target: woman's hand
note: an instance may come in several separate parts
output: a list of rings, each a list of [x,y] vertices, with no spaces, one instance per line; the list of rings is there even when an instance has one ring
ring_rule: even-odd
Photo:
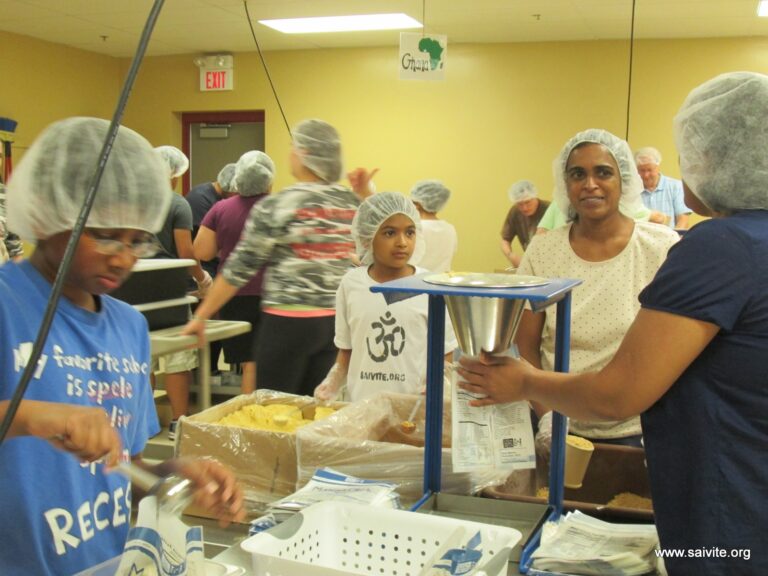
[[[507,356],[495,356],[483,352],[479,360],[466,357],[460,358],[457,370],[462,379],[457,380],[459,387],[471,393],[485,397],[470,402],[470,406],[481,406],[525,400],[524,385],[526,375],[535,370],[527,361],[515,359]]]
[[[204,319],[196,317],[194,314],[181,331],[181,335],[195,335],[197,338],[197,348],[202,348],[207,345],[205,333],[206,324]]]
[[[243,492],[231,470],[214,460],[210,459],[180,459],[173,462],[178,473],[193,482],[196,488],[193,501],[197,506],[210,512],[219,518],[219,523],[223,528],[234,521],[242,521],[245,517],[245,511],[243,507]]]

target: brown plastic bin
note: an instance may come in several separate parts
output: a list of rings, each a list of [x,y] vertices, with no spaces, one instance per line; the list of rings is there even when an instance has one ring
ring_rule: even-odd
[[[651,498],[648,475],[645,463],[645,452],[641,448],[595,443],[595,450],[584,478],[582,487],[578,489],[564,488],[564,510],[578,510],[595,517],[610,521],[653,522],[653,511],[641,508],[607,506],[608,502],[620,493],[628,492],[644,498]],[[546,499],[535,496],[538,488],[548,486],[548,462],[542,462],[540,458],[536,470],[515,472],[503,485],[484,489],[483,493],[485,497],[533,503],[546,503]]]

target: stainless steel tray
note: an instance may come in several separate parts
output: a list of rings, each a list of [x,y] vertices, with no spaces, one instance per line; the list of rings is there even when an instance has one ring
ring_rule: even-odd
[[[424,282],[441,285],[469,287],[476,288],[528,288],[532,287],[543,286],[551,282],[547,279],[535,276],[522,275],[503,273],[450,272],[428,275],[424,277]]]

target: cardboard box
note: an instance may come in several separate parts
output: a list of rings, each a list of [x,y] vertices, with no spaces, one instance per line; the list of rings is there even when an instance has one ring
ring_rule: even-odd
[[[418,396],[398,394],[383,394],[377,397],[354,403],[326,419],[298,431],[298,486],[302,486],[310,479],[317,468],[327,466],[340,472],[362,478],[395,482],[399,484],[398,492],[405,505],[415,502],[423,495],[424,461],[424,429],[425,411],[424,402],[414,418],[416,429],[412,434],[405,434],[401,425],[410,415]],[[457,494],[471,494],[489,485],[503,482],[505,477],[495,473],[470,474],[452,472],[451,449],[451,417],[450,404],[446,403],[443,413],[442,456],[442,491]]]
[[[651,498],[648,474],[645,464],[645,453],[643,449],[625,446],[594,443],[595,449],[586,472],[581,489],[564,488],[564,509],[569,510],[579,510],[590,515],[610,521],[622,520],[627,521],[653,522],[653,511],[637,507],[615,506],[607,506],[608,502],[621,493],[627,492],[643,498]],[[514,472],[503,485],[487,488],[482,494],[488,497],[534,503],[546,503],[546,498],[536,497],[536,493],[539,488],[548,487],[548,463],[538,458],[536,470]]]
[[[297,472],[296,435],[292,433],[265,431],[216,424],[222,417],[250,404],[287,404],[301,407],[304,418],[311,420],[314,416],[315,404],[312,398],[268,390],[259,390],[249,395],[241,395],[192,416],[180,419],[177,428],[176,455],[180,457],[212,457],[233,470],[244,489],[249,517],[258,516],[266,504],[290,494],[296,490]],[[187,513],[208,517],[205,513],[190,509]],[[340,409],[346,404],[337,403],[331,406]]]

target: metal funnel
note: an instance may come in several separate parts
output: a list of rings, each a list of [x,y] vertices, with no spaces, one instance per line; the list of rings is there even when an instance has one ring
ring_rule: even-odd
[[[446,295],[445,299],[450,318],[461,349],[464,354],[479,357],[481,350],[493,354],[503,353],[510,348],[519,326],[526,300],[505,298],[455,295]]]

